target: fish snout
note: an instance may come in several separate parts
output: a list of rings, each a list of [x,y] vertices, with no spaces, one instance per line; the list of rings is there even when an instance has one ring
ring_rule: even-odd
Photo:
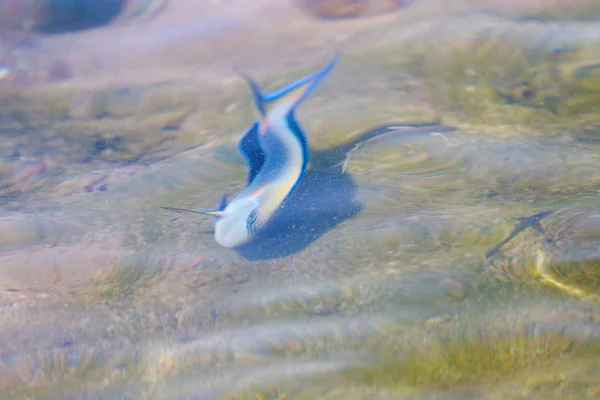
[[[247,230],[246,223],[246,218],[242,215],[228,215],[216,221],[215,228],[215,239],[217,243],[224,247],[231,248],[237,247],[245,244],[250,241],[251,237]]]

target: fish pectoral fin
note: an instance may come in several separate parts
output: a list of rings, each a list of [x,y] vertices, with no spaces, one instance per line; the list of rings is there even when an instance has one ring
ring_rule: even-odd
[[[209,215],[217,217],[222,217],[224,214],[222,210],[214,210],[198,211],[194,210],[171,207],[169,207],[161,206],[160,208],[165,210],[182,213],[191,213],[196,214]]]
[[[186,213],[203,214],[201,211],[192,210],[172,207],[161,206],[160,208],[165,210],[182,213]]]
[[[223,217],[225,213],[221,210],[205,210],[207,211],[202,211],[200,212],[201,214],[213,216],[218,218]]]

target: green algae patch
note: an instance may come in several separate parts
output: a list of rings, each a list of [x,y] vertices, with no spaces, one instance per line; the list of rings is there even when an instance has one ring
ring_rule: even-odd
[[[564,364],[553,364],[548,367],[537,367],[534,375],[520,379],[521,383],[517,391],[513,384],[506,384],[486,397],[490,400],[514,400],[521,399],[544,400],[552,398],[567,399],[572,400],[597,398],[600,394],[600,381],[598,375],[597,356],[593,355],[576,359],[567,357],[563,358]]]
[[[52,142],[67,144],[56,151],[52,150],[52,143],[49,144],[50,152],[61,153],[67,163],[97,159],[118,163],[124,163],[141,160],[154,161],[171,156],[186,149],[207,144],[207,123],[198,124],[198,110],[199,102],[189,89],[183,89],[175,86],[153,86],[114,88],[90,92],[72,88],[50,87],[43,91],[39,89],[17,92],[0,92],[0,115],[3,127],[16,133],[26,130],[30,138],[38,136]]]
[[[508,329],[505,318],[497,317],[478,327],[455,321],[421,326],[410,333],[395,334],[369,346],[368,354],[363,357],[363,365],[349,364],[332,373],[318,374],[293,381],[284,380],[267,388],[255,388],[243,393],[221,397],[227,399],[269,398],[268,395],[285,395],[289,399],[311,398],[309,394],[321,391],[323,398],[336,398],[340,391],[347,391],[349,398],[361,398],[367,394],[379,398],[402,395],[408,397],[448,390],[452,393],[476,395],[491,398],[506,390],[506,381],[510,380],[513,390],[517,389],[523,393],[532,393],[544,386],[551,387],[565,381],[565,366],[569,365],[575,368],[587,368],[587,378],[573,374],[572,378],[578,382],[578,389],[586,393],[597,389],[597,372],[590,369],[590,361],[600,353],[600,348],[596,339],[587,337],[578,338],[558,328],[539,328],[519,323]],[[378,360],[372,365],[368,364],[370,359]]]
[[[398,354],[378,363],[377,367],[358,369],[348,374],[350,380],[380,387],[390,387],[406,385],[417,385],[430,388],[436,387],[441,388],[462,384],[472,383],[483,380],[496,381],[534,367],[539,364],[555,361],[562,355],[574,352],[572,339],[564,337],[558,333],[546,335],[536,338],[525,332],[514,334],[494,332],[489,329],[474,331],[470,328],[463,328],[456,336],[448,336],[448,332],[436,332],[433,340],[422,347],[404,354]],[[581,345],[580,351],[585,351],[585,346]]]
[[[586,60],[566,61],[562,63],[548,63],[526,70],[503,79],[499,79],[495,86],[496,91],[509,102],[524,106],[545,109],[560,116],[571,117],[577,115],[596,113],[600,111],[597,103],[600,96],[600,54],[592,60]]]
[[[348,373],[349,380],[379,387],[418,386],[429,388],[445,388],[478,382],[498,383],[510,376],[517,376],[525,371],[533,372],[537,366],[542,366],[548,363],[560,363],[561,357],[574,357],[590,351],[598,353],[598,344],[592,345],[584,341],[577,341],[558,330],[554,332],[550,331],[535,335],[530,328],[520,327],[510,330],[492,320],[486,328],[476,329],[471,326],[441,327],[423,336],[431,338],[423,343],[407,343],[405,348],[395,354],[384,355],[376,367],[360,368]]]
[[[600,124],[598,105],[600,98],[600,49],[583,26],[574,26],[563,35],[551,33],[551,24],[521,23],[482,15],[473,27],[465,28],[476,17],[446,18],[427,29],[429,34],[418,34],[405,43],[396,38],[396,47],[389,44],[372,48],[365,63],[377,63],[385,69],[396,68],[397,81],[406,73],[415,81],[411,89],[415,100],[423,98],[438,110],[448,124],[497,136],[502,136],[539,132],[549,135],[563,131],[568,128],[589,129]],[[441,40],[429,40],[428,36],[445,38]],[[578,33],[566,36],[579,29]]]

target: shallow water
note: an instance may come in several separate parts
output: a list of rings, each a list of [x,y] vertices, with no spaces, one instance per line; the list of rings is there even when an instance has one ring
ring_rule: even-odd
[[[152,21],[65,36],[46,38],[22,55],[41,57],[70,43],[97,43],[100,54],[121,54],[98,71],[107,75],[123,67],[123,76],[95,81],[81,47],[72,59],[76,76],[60,84],[0,85],[0,275],[0,394],[3,399],[482,399],[592,399],[600,397],[600,160],[598,153],[600,78],[597,22],[556,22],[563,13],[561,2],[547,2],[543,11],[525,2],[509,11],[489,0],[483,10],[465,10],[455,4],[444,12],[435,1],[423,1],[380,17],[342,21],[314,21],[288,5],[271,8],[260,2],[227,18],[228,1],[206,13],[220,24],[195,25],[185,6],[174,6]],[[273,42],[261,42],[262,56],[248,61],[248,70],[271,90],[320,67],[334,54],[324,54],[337,43],[347,49],[340,65],[300,107],[298,118],[308,132],[312,154],[310,170],[292,198],[255,242],[236,250],[222,248],[213,240],[213,219],[167,212],[161,206],[214,209],[224,193],[237,193],[244,187],[247,171],[236,149],[237,140],[255,117],[248,88],[218,66],[236,62],[248,48],[226,57],[218,47],[231,48],[243,34],[257,40],[275,27],[258,22],[282,20],[282,14],[295,18]],[[143,81],[129,80],[151,52],[174,58],[147,66]],[[543,99],[559,95],[559,103],[537,102],[523,91],[523,81]],[[266,46],[287,43],[296,37],[298,54],[286,59],[287,50]],[[186,53],[196,41],[207,62],[193,63]],[[125,31],[130,35],[119,48],[110,41]],[[572,52],[560,56],[567,36]]]

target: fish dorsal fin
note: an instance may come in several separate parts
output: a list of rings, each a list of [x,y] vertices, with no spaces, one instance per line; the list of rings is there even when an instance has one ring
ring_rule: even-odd
[[[223,216],[224,214],[222,210],[212,210],[198,211],[189,209],[185,209],[172,207],[161,206],[160,208],[165,210],[182,213],[188,213],[197,214],[208,215],[213,216],[219,218]]]
[[[249,170],[248,175],[248,185],[252,182],[262,167],[265,161],[265,156],[259,144],[258,134],[259,124],[255,122],[244,135],[240,141],[238,146],[238,150],[245,159],[248,165]]]
[[[342,55],[338,53],[332,62],[329,63],[326,67],[319,71],[303,78],[273,93],[267,93],[262,90],[257,82],[250,76],[236,69],[236,73],[246,81],[253,93],[255,104],[262,118],[266,118],[273,109],[283,105],[286,105],[286,113],[292,110],[310,94],[331,71],[339,62]]]

